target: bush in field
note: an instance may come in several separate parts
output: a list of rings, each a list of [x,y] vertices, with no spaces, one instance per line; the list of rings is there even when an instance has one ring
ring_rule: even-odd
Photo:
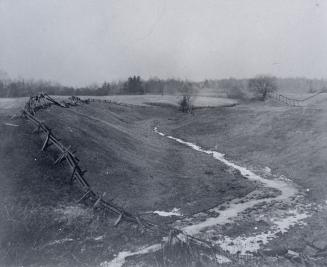
[[[192,112],[192,108],[191,97],[192,96],[186,95],[185,94],[179,102],[179,110],[185,113],[190,113]]]
[[[270,76],[262,75],[248,80],[248,86],[249,90],[253,92],[255,96],[255,98],[257,98],[263,101],[266,99],[268,93],[274,92],[277,91],[277,87],[276,78]]]

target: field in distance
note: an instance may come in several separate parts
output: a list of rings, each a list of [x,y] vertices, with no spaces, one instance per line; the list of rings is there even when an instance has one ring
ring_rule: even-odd
[[[142,106],[149,105],[165,105],[178,106],[179,101],[182,99],[182,96],[172,95],[114,95],[110,96],[93,96],[90,98],[110,100],[114,102],[119,103],[134,105]],[[200,96],[192,96],[191,100],[194,107],[209,107],[228,106],[232,106],[237,104],[237,100],[222,97]],[[89,98],[88,96],[84,96],[81,98]]]

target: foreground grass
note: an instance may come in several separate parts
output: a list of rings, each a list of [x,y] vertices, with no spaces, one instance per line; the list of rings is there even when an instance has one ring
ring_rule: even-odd
[[[32,133],[32,128],[22,118],[14,121],[19,127],[6,126],[0,128],[0,151],[2,159],[0,163],[1,192],[0,227],[0,266],[94,266],[111,257],[115,251],[119,251],[128,242],[132,248],[151,241],[153,237],[145,236],[134,226],[123,222],[118,228],[114,227],[115,217],[89,207],[87,203],[77,204],[76,201],[82,196],[78,188],[69,184],[70,171],[64,166],[53,166],[53,160],[56,155],[44,152],[40,153],[39,149],[41,144],[38,136]],[[9,116],[0,116],[1,125],[9,120]]]
[[[307,169],[300,164],[314,154],[310,149],[313,141],[324,139],[322,113],[308,110],[301,118],[299,110],[257,108],[215,109],[196,112],[194,116],[178,114],[159,108],[147,108],[141,109],[97,104],[68,111],[54,108],[40,114],[41,118],[48,123],[63,140],[77,149],[82,162],[90,172],[91,183],[115,197],[115,201],[130,210],[141,212],[157,209],[169,210],[179,205],[185,214],[190,214],[245,194],[253,189],[252,185],[239,177],[237,173],[229,173],[227,169],[182,147],[159,139],[151,134],[155,119],[174,134],[208,147],[219,146],[219,150],[247,163],[255,162],[274,168],[281,173],[285,172],[287,177],[295,177],[297,182],[315,191],[311,198],[323,196],[324,188],[319,188],[319,184],[324,183],[320,176],[324,171],[320,156],[316,156],[314,168],[308,170],[312,176],[308,179],[305,172],[298,173]],[[161,241],[161,237],[144,235],[130,224],[123,223],[117,229],[113,225],[116,218],[91,208],[86,204],[76,204],[81,195],[78,189],[69,185],[70,173],[66,167],[53,165],[54,153],[39,153],[41,144],[38,136],[31,133],[32,128],[22,120],[16,120],[17,127],[8,126],[0,128],[0,151],[2,158],[0,162],[1,193],[0,234],[0,266],[93,266],[111,259],[114,254],[122,250],[133,250],[143,245]],[[212,262],[195,249],[180,250],[169,247],[157,253],[129,259],[128,265],[143,263],[152,266],[179,266],[183,264],[201,266],[208,266]],[[323,225],[323,211],[303,230],[296,230],[296,236],[281,237],[286,248],[302,252],[307,248],[303,233],[316,238],[310,243],[325,239],[326,229]],[[323,264],[323,259],[319,262],[312,260],[296,262],[283,256],[262,256],[243,258],[236,255],[231,266],[289,266]],[[280,240],[270,246],[276,251],[281,247]],[[189,254],[190,262],[184,262],[183,252]],[[293,174],[288,172],[290,165],[282,165],[282,161],[292,165]],[[9,121],[9,116],[1,116],[1,123]],[[292,161],[286,161],[294,154],[301,155]],[[295,129],[301,133],[292,136],[290,132]],[[271,132],[270,125],[274,125],[275,132]],[[297,150],[291,152],[289,144]],[[253,119],[260,123],[253,124]],[[319,146],[313,145],[317,151]],[[287,147],[287,151],[280,149]]]

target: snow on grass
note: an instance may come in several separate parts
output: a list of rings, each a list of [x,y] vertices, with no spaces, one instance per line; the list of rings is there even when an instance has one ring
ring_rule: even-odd
[[[267,174],[271,174],[271,169],[269,167],[265,167],[264,170]]]
[[[264,187],[278,190],[280,194],[274,197],[270,197],[255,199],[251,193],[241,199],[234,199],[225,210],[221,210],[217,207],[209,210],[213,212],[219,213],[219,217],[208,217],[201,221],[181,228],[187,235],[198,235],[209,228],[208,232],[212,231],[212,228],[218,225],[223,225],[229,222],[247,209],[252,208],[258,204],[279,201],[283,202],[296,195],[298,191],[292,183],[287,179],[283,178],[272,180],[266,179],[245,168],[238,165],[226,159],[224,154],[211,150],[206,150],[195,144],[161,133],[156,126],[153,131],[161,136],[166,137],[200,152],[205,153],[212,156],[216,159],[228,166],[240,171],[243,176],[252,181],[261,183]],[[234,238],[226,236],[222,236],[218,241],[210,240],[213,244],[217,244],[223,249],[232,254],[238,253],[245,255],[258,250],[262,244],[267,244],[272,239],[277,237],[279,233],[285,233],[293,226],[305,223],[301,222],[310,215],[305,212],[300,213],[295,209],[288,211],[286,215],[282,218],[279,217],[271,218],[273,225],[269,231],[263,232],[248,236],[238,236]],[[121,252],[110,262],[101,263],[101,267],[121,267],[125,262],[127,257],[137,255],[145,254],[157,251],[162,247],[159,243],[151,246],[143,248],[134,252],[126,251]],[[216,255],[216,261],[221,264],[232,262],[227,257],[220,255]],[[171,212],[155,211],[158,215],[165,216],[175,215],[179,210],[174,208]],[[266,174],[272,171],[266,167]]]
[[[231,260],[224,256],[217,254],[214,256],[216,257],[216,261],[218,264],[231,263]]]
[[[291,210],[293,211],[289,211],[289,216],[282,218],[276,219],[278,218],[273,219],[274,225],[270,231],[263,232],[249,236],[237,236],[236,238],[232,238],[225,236],[222,237],[222,239],[216,242],[221,248],[228,252],[232,254],[248,255],[259,250],[261,245],[267,244],[270,240],[275,238],[281,233],[285,233],[293,226],[306,224],[301,221],[310,216],[306,213],[300,213],[296,210]]]
[[[5,125],[15,127],[19,127],[19,125],[10,123],[4,123]]]
[[[61,222],[66,222],[67,224],[71,224],[76,220],[87,219],[92,217],[92,213],[91,210],[84,208],[78,205],[72,206],[74,205],[69,205],[71,206],[64,206],[54,209],[54,212],[58,215],[57,220]]]
[[[182,216],[182,212],[181,214],[180,209],[176,208],[171,209],[173,210],[166,212],[168,211],[158,211],[158,210],[151,212],[155,214],[156,214],[160,216],[166,217],[173,216]]]
[[[47,244],[47,246],[62,244],[68,242],[74,241],[74,239],[70,238],[63,238],[65,239],[57,240],[53,241]]]
[[[161,244],[155,244],[150,246],[142,248],[133,252],[129,251],[125,251],[119,252],[117,256],[111,261],[107,261],[100,264],[100,267],[120,267],[124,265],[126,261],[126,258],[131,256],[142,255],[155,252],[161,249],[162,248]],[[215,257],[216,262],[219,264],[227,263],[231,263],[231,260],[226,257],[222,255],[216,254]]]
[[[100,264],[100,267],[119,267],[123,266],[126,260],[126,258],[132,256],[137,255],[141,255],[153,252],[155,252],[161,249],[161,244],[153,244],[155,245],[148,246],[134,252],[129,251],[125,251],[119,252],[119,253],[112,261],[108,262],[107,261]]]
[[[166,135],[159,131],[156,126],[153,131],[161,136],[166,137],[177,142],[185,145],[195,150],[212,156],[212,157],[228,166],[239,171],[241,175],[251,181],[258,182],[266,188],[271,188],[281,192],[276,196],[269,196],[262,198],[252,198],[251,193],[241,199],[236,199],[232,201],[226,209],[222,210],[218,207],[210,210],[220,214],[219,216],[213,217],[208,216],[199,222],[195,221],[192,225],[188,225],[180,228],[186,233],[190,235],[199,235],[204,231],[219,225],[224,225],[230,222],[243,212],[262,203],[269,203],[278,201],[283,203],[287,201],[298,193],[297,188],[287,179],[266,179],[245,168],[227,160],[223,154],[216,151],[204,149],[197,145],[172,136]],[[295,210],[282,217],[270,218],[273,224],[270,230],[260,234],[256,234],[247,237],[239,236],[235,238],[223,237],[222,241],[217,242],[211,241],[218,244],[224,249],[232,253],[240,253],[245,254],[249,251],[253,252],[259,249],[262,244],[266,244],[271,238],[276,238],[278,233],[284,233],[288,231],[290,227],[302,223],[301,221],[310,215],[304,212],[300,214]],[[266,173],[272,171],[266,167]]]

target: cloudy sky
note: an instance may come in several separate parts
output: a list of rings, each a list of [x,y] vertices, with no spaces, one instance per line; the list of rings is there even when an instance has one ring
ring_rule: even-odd
[[[0,0],[0,70],[5,70],[11,77],[38,78],[58,81],[65,84],[76,85],[84,85],[89,83],[123,79],[135,73],[145,78],[155,76],[164,78],[171,77],[185,78],[195,80],[230,77],[244,78],[263,73],[279,76],[301,76],[321,78],[327,78],[327,1],[319,0],[92,0]]]

